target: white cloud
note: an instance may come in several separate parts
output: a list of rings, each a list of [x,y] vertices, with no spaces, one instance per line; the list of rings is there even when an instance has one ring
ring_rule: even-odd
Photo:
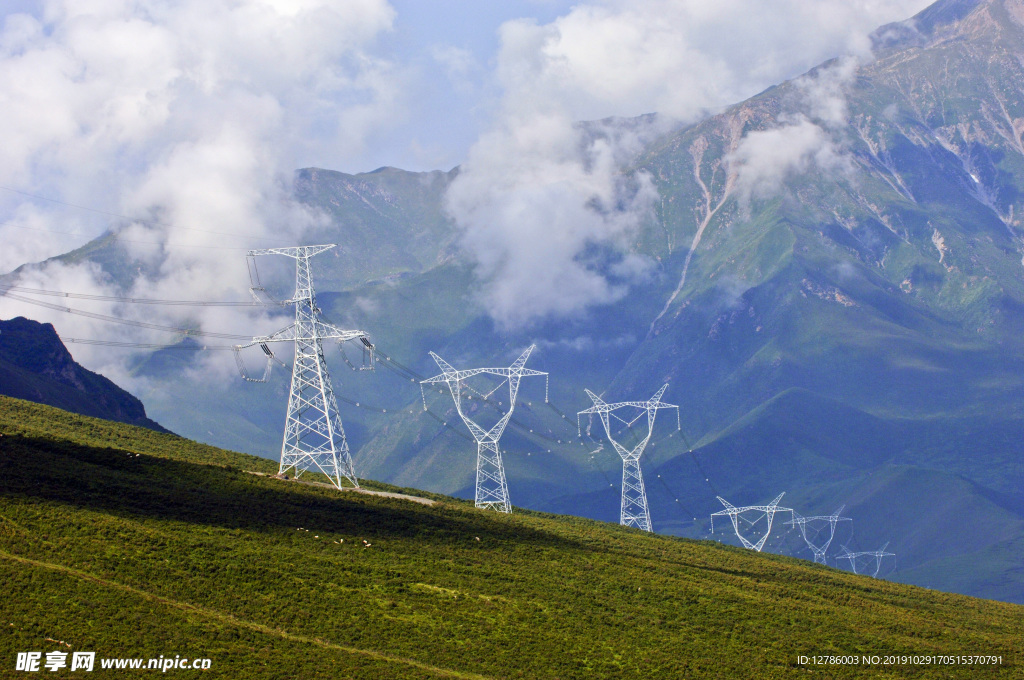
[[[736,175],[735,187],[741,203],[747,203],[752,199],[763,199],[778,193],[788,178],[813,170],[826,176],[851,175],[855,163],[842,144],[843,128],[849,123],[845,90],[855,78],[859,64],[857,58],[842,58],[829,66],[797,79],[794,84],[799,95],[796,112],[786,112],[779,116],[780,126],[773,128],[749,132],[743,137],[735,151],[726,157],[730,172]]]
[[[127,249],[149,265],[135,273],[129,291],[118,290],[93,266],[52,264],[22,279],[25,286],[78,292],[178,299],[245,299],[248,281],[242,251],[226,249],[297,243],[303,230],[320,220],[291,202],[291,174],[301,165],[337,165],[360,151],[368,136],[396,117],[403,75],[398,67],[372,54],[376,38],[391,28],[395,13],[386,0],[138,0],[47,0],[35,12],[6,15],[0,33],[0,123],[6,138],[0,149],[0,185],[131,218],[134,222],[0,191],[0,239],[19,244],[0,255],[0,269],[65,252],[109,226],[122,226]],[[218,308],[124,308],[112,303],[81,303],[84,309],[169,325],[197,322],[210,331],[259,332],[250,312]],[[166,334],[114,326],[10,301],[2,300],[3,317],[19,314],[53,322],[63,334],[157,342],[173,339]],[[93,366],[115,357],[92,349]],[[78,233],[82,236],[46,236],[46,231]]]
[[[800,118],[797,122],[766,130],[751,132],[744,137],[735,151],[727,159],[730,165],[730,171],[737,173],[736,188],[742,202],[747,202],[753,198],[766,198],[778,192],[789,177],[815,169],[827,174],[841,173],[852,169],[852,162],[822,128],[805,118]]]
[[[474,259],[484,288],[480,298],[493,318],[502,326],[519,326],[549,315],[575,315],[590,305],[611,302],[625,294],[629,282],[646,271],[635,256],[604,262],[604,247],[622,252],[629,238],[650,210],[656,195],[649,178],[642,174],[630,181],[620,175],[622,151],[633,147],[626,139],[634,136],[608,125],[604,135],[592,140],[566,116],[538,113],[508,120],[507,125],[481,137],[448,192],[447,208],[464,230],[462,246]]]
[[[498,323],[516,326],[547,315],[571,314],[621,297],[631,280],[591,265],[584,254],[600,246],[627,251],[626,243],[657,197],[647,182],[637,194],[624,193],[619,173],[644,140],[669,119],[688,121],[742,99],[840,54],[867,55],[870,32],[882,23],[905,18],[926,5],[928,0],[784,0],[768,3],[745,0],[608,0],[577,5],[547,25],[525,18],[504,23],[496,72],[504,94],[491,128],[476,143],[449,193],[449,211],[466,233],[462,244],[478,265],[484,302]],[[848,161],[826,131],[806,116],[832,127],[845,118],[844,84],[855,66],[846,61],[801,86],[808,114],[777,130],[752,133],[732,158],[748,197],[777,190],[781,176],[815,167],[836,172]],[[652,112],[660,113],[652,126],[621,127],[597,141],[573,121],[635,116]],[[616,211],[594,210],[594,205],[617,205]]]
[[[802,96],[801,104],[810,118],[821,121],[829,128],[840,128],[848,124],[848,111],[845,91],[852,84],[860,64],[858,58],[846,57],[838,60],[832,65],[817,70],[811,74],[797,79],[794,83]]]
[[[577,5],[567,14],[544,26],[530,20],[509,21],[502,27],[502,51],[498,61],[501,80],[512,91],[530,93],[524,106],[563,108],[574,120],[636,115],[653,112],[684,119],[739,101],[773,84],[792,77],[832,57],[849,54],[867,57],[870,50],[869,33],[883,23],[903,19],[930,4],[930,0],[781,0],[769,3],[746,0],[630,0],[608,0]]]
[[[7,14],[0,30],[0,122],[6,134],[0,149],[0,184],[139,219],[128,232],[135,255],[153,257],[154,270],[140,273],[134,288],[165,297],[243,296],[245,281],[224,265],[237,252],[169,246],[225,246],[233,233],[290,244],[315,218],[288,204],[290,172],[302,165],[340,167],[397,117],[416,118],[402,98],[409,74],[402,65],[379,56],[378,37],[390,30],[396,14],[385,0],[135,0],[42,0],[34,14]],[[609,126],[597,137],[573,122],[656,111],[683,120],[729,104],[837,54],[866,52],[868,32],[881,23],[904,18],[927,4],[927,0],[783,0],[767,4],[748,0],[610,0],[580,4],[548,24],[522,19],[504,24],[495,73],[503,93],[490,127],[473,148],[448,200],[486,284],[482,296],[502,323],[517,324],[548,314],[569,314],[618,298],[646,267],[628,254],[629,239],[655,199],[649,181],[628,185],[617,175],[650,130]],[[0,257],[0,268],[66,251],[111,223],[108,217],[0,192],[0,238],[12,244]],[[824,109],[782,131],[800,144],[826,143],[818,131],[841,112]],[[478,67],[463,48],[447,48],[434,53],[455,80]],[[751,191],[769,188],[753,152],[773,138],[751,139],[746,149]],[[787,167],[836,164],[825,147],[797,155]],[[51,267],[44,288],[90,280]],[[202,317],[207,323],[250,327],[239,314]],[[25,239],[26,226],[82,235]],[[609,249],[626,257],[621,264],[594,258]],[[50,319],[66,327],[80,322],[54,314]],[[169,323],[180,318],[165,309],[154,315]],[[99,326],[75,334],[106,337]]]

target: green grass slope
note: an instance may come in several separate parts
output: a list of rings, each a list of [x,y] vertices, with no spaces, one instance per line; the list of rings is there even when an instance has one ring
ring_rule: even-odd
[[[504,515],[477,511],[465,502],[442,498],[430,506],[394,498],[347,493],[250,474],[274,469],[268,461],[128,426],[74,415],[6,397],[0,400],[0,563],[5,593],[0,603],[0,675],[12,674],[17,651],[96,651],[98,657],[152,657],[178,654],[212,659],[212,678],[371,678],[794,677],[808,672],[796,664],[799,654],[993,654],[1003,656],[1002,666],[970,669],[973,678],[1019,676],[1024,642],[1023,608],[864,578],[795,560],[700,542],[643,533],[593,521],[527,512]],[[921,666],[876,668],[834,666],[819,670],[829,677],[966,677],[966,670]]]

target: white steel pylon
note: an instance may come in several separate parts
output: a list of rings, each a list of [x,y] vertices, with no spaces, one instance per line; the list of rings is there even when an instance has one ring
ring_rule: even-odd
[[[584,390],[594,403],[591,408],[578,412],[578,431],[580,427],[579,417],[584,414],[598,414],[604,427],[607,437],[623,461],[623,472],[620,511],[620,525],[632,526],[648,532],[653,531],[640,463],[640,458],[650,439],[652,434],[657,411],[663,408],[677,408],[677,428],[678,426],[678,406],[664,403],[659,401],[669,385],[665,384],[647,401],[618,402],[609,404],[589,390]],[[616,417],[613,412],[626,407],[642,409],[641,413],[630,421],[623,420],[627,427],[631,425],[646,413],[647,417],[647,435],[630,450],[614,440],[610,423],[610,417]]]
[[[342,330],[324,321],[317,305],[309,264],[309,258],[336,246],[324,245],[264,249],[248,251],[247,256],[276,254],[294,258],[297,262],[295,295],[286,304],[295,304],[295,323],[268,336],[257,336],[247,345],[239,345],[236,349],[258,345],[272,358],[268,343],[293,341],[295,353],[279,470],[280,475],[294,468],[296,478],[308,470],[318,470],[326,474],[337,488],[342,489],[341,477],[345,478],[355,487],[359,486],[323,353],[322,339],[335,339],[341,342],[358,338],[366,342],[367,334],[357,330]]]
[[[895,556],[895,553],[886,552],[888,541],[879,551],[872,551],[850,552],[847,546],[843,546],[843,553],[837,556],[836,560],[845,559],[849,560],[851,569],[854,574],[860,573],[857,570],[857,559],[861,557],[873,557],[875,560],[875,567],[871,577],[878,578],[883,558],[887,556]]]
[[[525,363],[536,345],[531,345],[509,368],[479,368],[458,371],[433,352],[429,352],[442,371],[440,375],[421,381],[421,392],[423,384],[446,383],[452,395],[457,412],[477,442],[478,449],[475,494],[475,507],[485,509],[492,509],[510,514],[512,508],[509,497],[504,469],[499,448],[499,440],[512,415],[521,378],[527,376],[548,375],[547,373],[525,368]],[[468,417],[462,408],[462,392],[464,380],[479,374],[487,374],[504,377],[509,386],[509,410],[487,431]],[[544,398],[547,403],[547,387]],[[427,408],[424,396],[424,411]]]
[[[841,521],[852,521],[851,518],[841,517],[840,515],[845,506],[840,506],[831,516],[822,516],[802,517],[794,512],[793,517],[787,524],[798,526],[805,542],[812,552],[816,563],[826,564],[825,556],[834,537],[837,523]],[[824,522],[828,522],[829,533],[827,540],[819,545],[816,538],[818,532],[814,532],[814,527],[811,528],[814,535],[808,537],[808,523],[819,523],[819,529],[823,531],[824,527]]]
[[[792,508],[778,507],[779,502],[786,493],[783,492],[768,504],[763,506],[748,506],[738,507],[734,506],[719,496],[715,497],[725,506],[725,509],[711,514],[712,532],[714,532],[714,517],[728,515],[730,519],[737,537],[746,548],[760,552],[768,538],[772,528],[774,514],[781,512],[793,512]],[[767,518],[767,525],[763,535],[755,544],[750,541],[740,532],[739,520],[744,514],[750,512],[761,514]],[[752,525],[756,524],[761,518],[754,521],[745,520]]]

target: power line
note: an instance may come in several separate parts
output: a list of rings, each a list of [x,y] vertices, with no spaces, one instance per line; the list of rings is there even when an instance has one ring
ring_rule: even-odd
[[[31,288],[11,285],[13,286],[0,286],[0,291],[16,291],[24,293],[58,297],[99,301],[111,301],[138,304],[184,306],[210,306],[233,307],[256,307],[269,306],[264,303],[253,301],[189,301],[124,297],[73,293]]]
[[[230,345],[185,345],[180,343],[174,344],[135,343],[129,342],[73,338],[59,336],[62,342],[66,344],[82,344],[89,345],[146,349],[175,350],[208,351],[225,350],[229,351],[235,348]]]
[[[670,495],[674,501],[684,513],[694,521],[696,521],[696,515],[680,502],[679,494],[671,489],[659,473],[656,478]]]
[[[428,409],[426,413],[437,421],[442,424],[442,426],[458,436],[468,441],[475,442],[473,438],[450,425],[446,420]]]
[[[239,340],[249,339],[250,336],[211,332],[194,329],[186,329],[125,319],[71,308],[35,300],[12,293],[6,292],[4,297],[65,313],[87,317],[108,322],[170,332],[190,336],[200,336]]]

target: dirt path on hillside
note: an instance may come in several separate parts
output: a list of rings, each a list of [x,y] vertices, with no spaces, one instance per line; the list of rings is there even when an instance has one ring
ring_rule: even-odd
[[[384,497],[401,499],[429,506],[435,505],[437,501],[430,499],[404,494],[392,492],[378,491],[362,488],[345,488],[340,491],[359,493]],[[337,490],[337,487],[327,483],[306,481],[298,480],[293,478],[283,479],[277,475],[255,471],[244,471],[249,474],[276,479],[282,481],[292,482]]]

